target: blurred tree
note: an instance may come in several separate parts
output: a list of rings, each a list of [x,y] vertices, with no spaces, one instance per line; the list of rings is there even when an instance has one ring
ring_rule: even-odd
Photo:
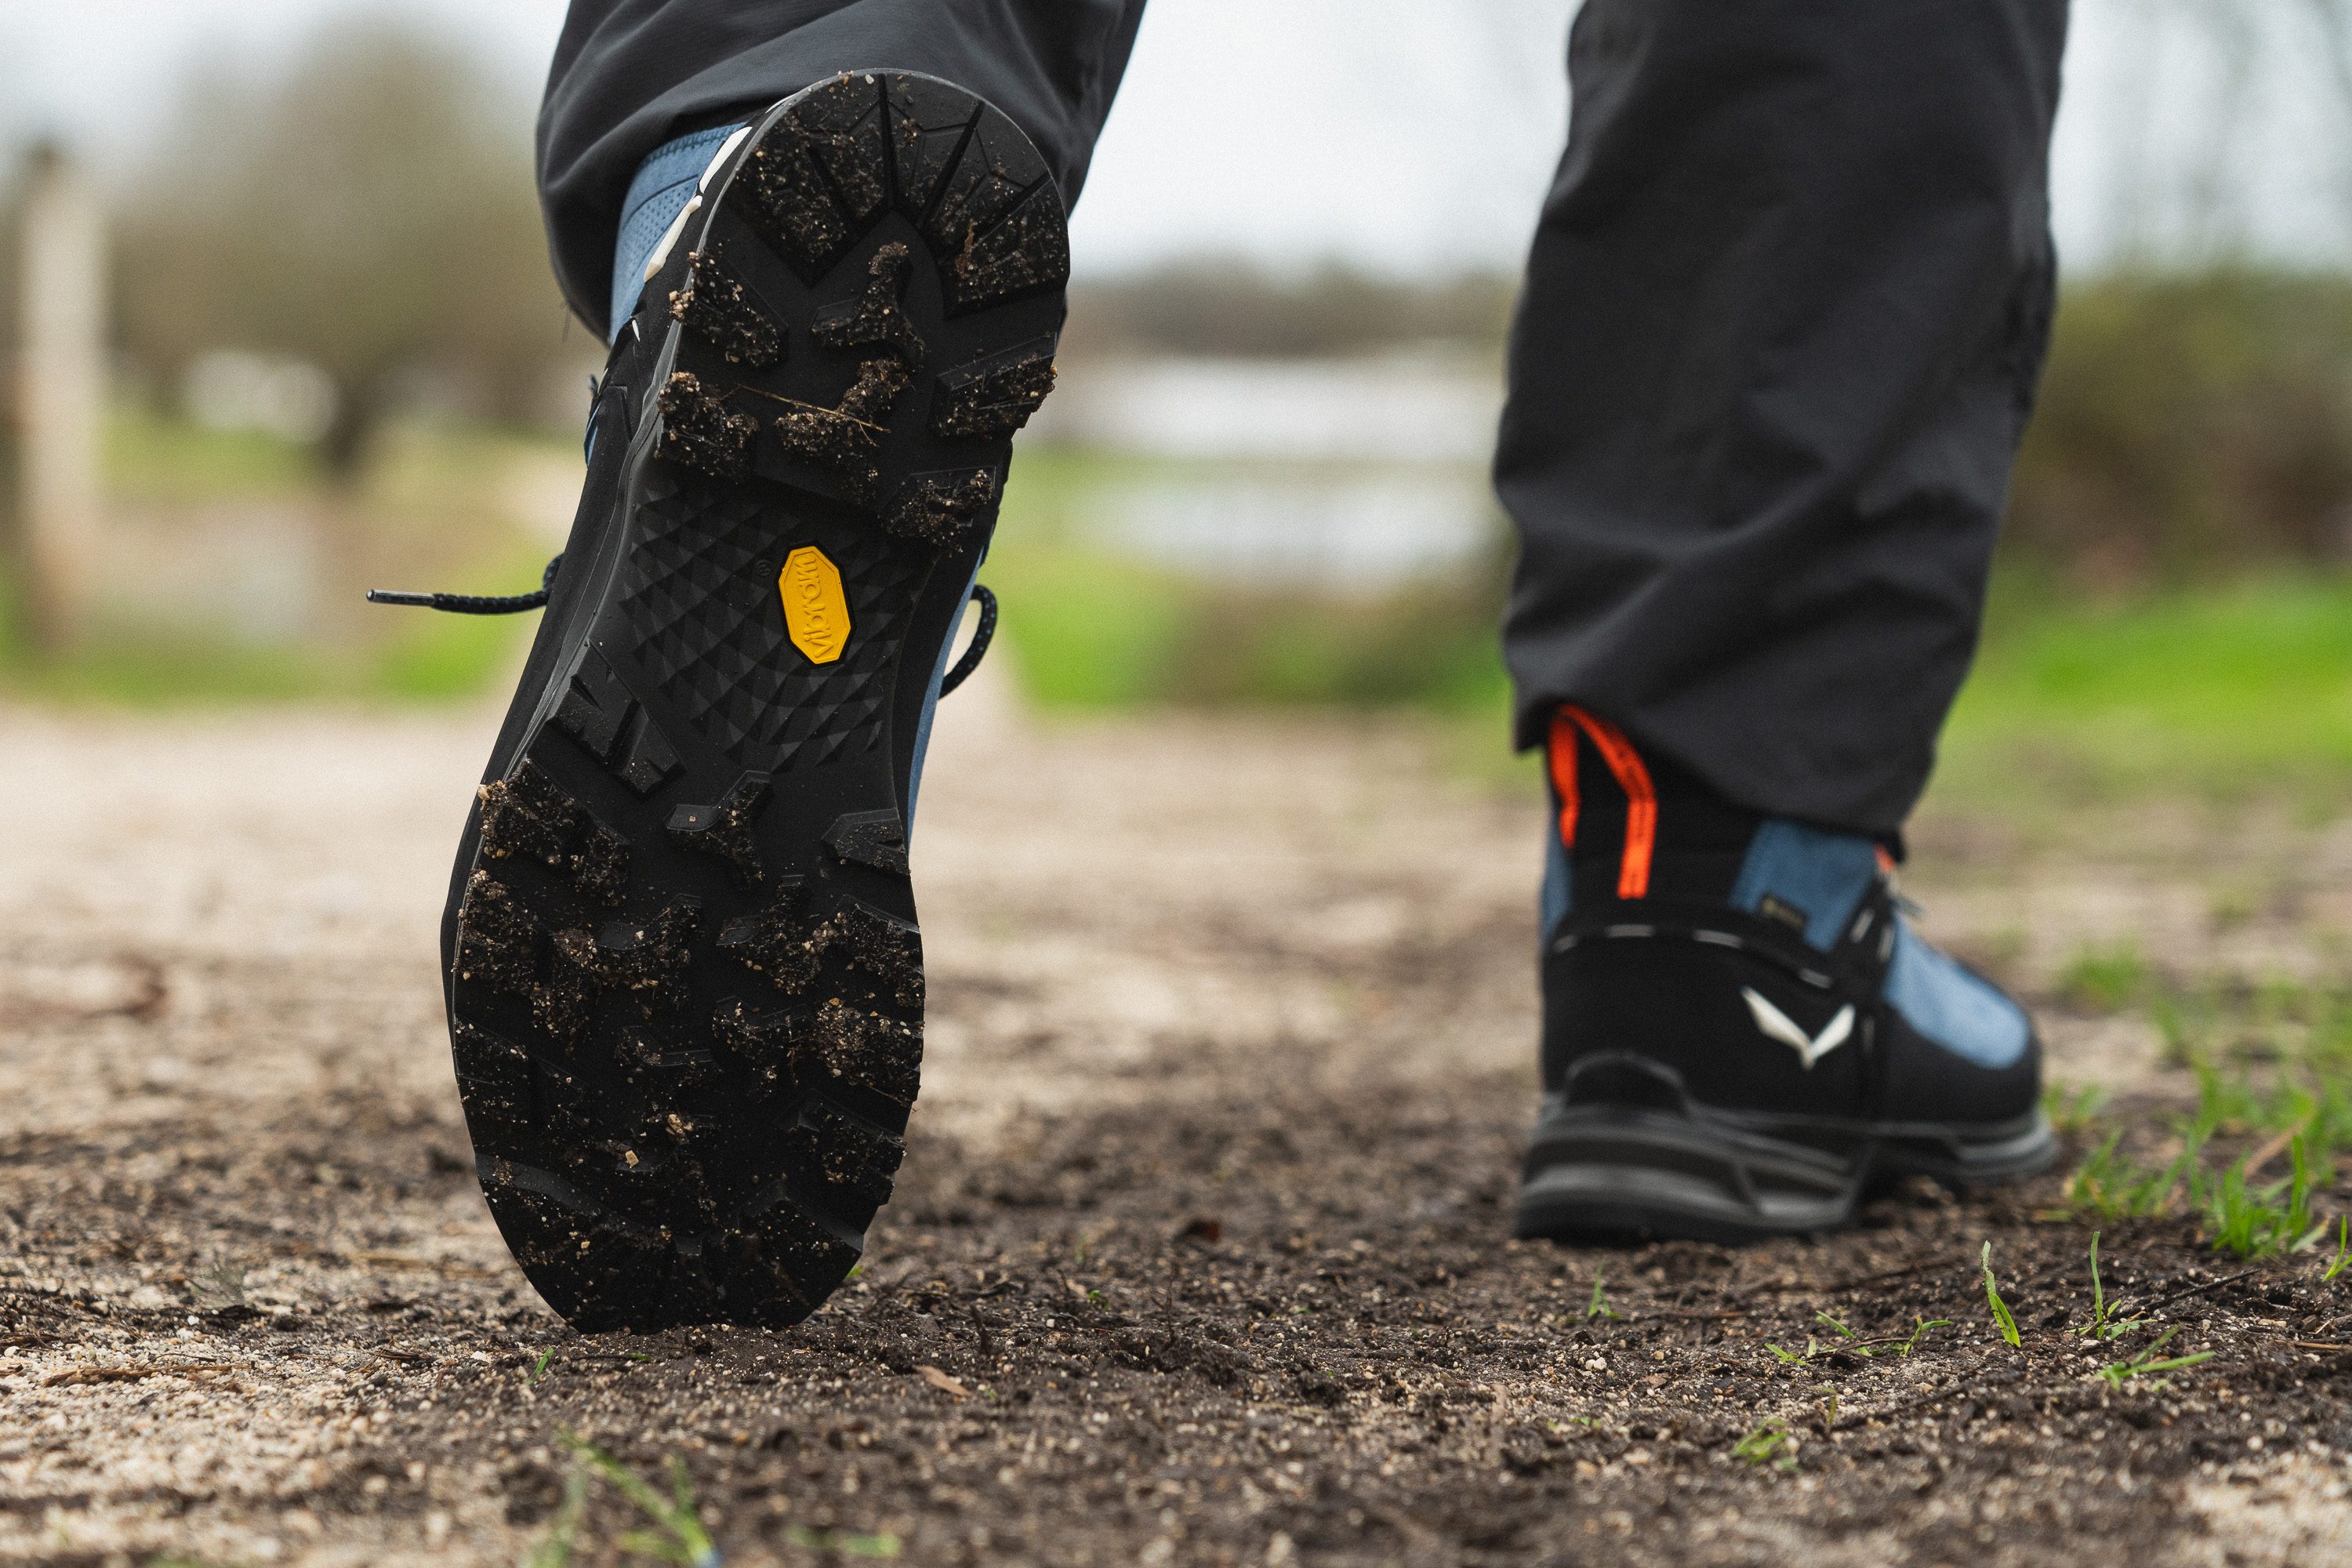
[[[2352,550],[2352,281],[2340,276],[2227,267],[2199,272],[2116,273],[2070,285],[2063,298],[2034,416],[2019,455],[2006,550],[2108,584],[2193,578],[2213,570],[2279,562],[2338,563]]]
[[[381,420],[418,387],[431,385],[491,416],[524,416],[563,349],[565,316],[548,266],[531,178],[529,109],[510,85],[457,49],[387,18],[331,29],[278,74],[215,69],[193,82],[166,139],[130,187],[120,216],[117,273],[122,347],[152,378],[174,384],[189,362],[209,349],[232,348],[285,354],[314,363],[334,382],[337,411],[321,444],[331,469],[348,476]]]

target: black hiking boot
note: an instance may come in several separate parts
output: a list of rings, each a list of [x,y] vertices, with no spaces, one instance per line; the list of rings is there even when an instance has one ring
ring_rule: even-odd
[[[1954,1185],[2018,1176],[2046,1166],[2056,1144],[2039,1103],[2041,1048],[2026,1013],[1990,983],[1920,939],[1906,920],[1887,851],[1868,839],[1743,812],[1668,766],[1651,767],[1614,726],[1572,707],[1555,719],[1549,754],[1559,821],[1545,883],[1543,1105],[1526,1163],[1517,1224],[1520,1236],[1601,1239],[1683,1237],[1727,1242],[1842,1227],[1871,1194],[1914,1173]]]
[[[949,644],[992,528],[1013,436],[1049,390],[1068,268],[1064,208],[1041,157],[1005,116],[952,84],[916,74],[845,73],[780,103],[723,145],[655,264],[597,391],[587,485],[542,623],[459,848],[442,937],[457,1071],[481,1182],[500,1232],[541,1296],[581,1330],[724,1321],[782,1326],[804,1318],[845,1278],[892,1184],[919,1073],[925,981],[907,858],[912,789]]]

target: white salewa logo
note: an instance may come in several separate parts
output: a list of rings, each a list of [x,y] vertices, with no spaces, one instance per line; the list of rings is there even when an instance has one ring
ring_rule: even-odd
[[[1853,1005],[1846,1005],[1824,1026],[1819,1037],[1811,1037],[1773,1004],[1752,988],[1741,988],[1759,1030],[1767,1037],[1789,1045],[1799,1053],[1804,1068],[1809,1069],[1822,1058],[1846,1041],[1852,1033],[1855,1016]]]

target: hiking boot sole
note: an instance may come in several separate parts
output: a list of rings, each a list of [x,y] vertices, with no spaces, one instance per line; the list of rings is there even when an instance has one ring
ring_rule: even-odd
[[[1844,1228],[1869,1197],[1906,1175],[1925,1175],[1953,1188],[2014,1179],[2044,1169],[2057,1155],[2056,1137],[2041,1111],[1996,1127],[1861,1122],[1681,1109],[1588,1106],[1551,1109],[1538,1124],[1527,1161],[1516,1223],[1518,1237],[1613,1242],[1678,1238],[1732,1243]]]
[[[626,452],[599,455],[551,603],[461,844],[443,937],[456,1069],[483,1189],[504,1239],[541,1296],[581,1330],[717,1321],[787,1325],[808,1315],[849,1273],[898,1166],[920,1068],[924,977],[904,826],[919,724],[994,520],[1013,434],[1049,390],[1068,262],[1063,204],[1040,156],[1006,117],[952,84],[908,72],[839,75],[777,105],[730,145],[684,218],[614,363],[636,367],[596,437]]]

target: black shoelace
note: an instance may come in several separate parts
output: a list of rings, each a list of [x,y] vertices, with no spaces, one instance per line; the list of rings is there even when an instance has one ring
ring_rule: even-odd
[[[560,552],[546,564],[541,587],[534,592],[509,595],[481,595],[371,589],[366,594],[367,602],[467,615],[508,615],[544,608],[563,557]],[[940,695],[951,693],[977,669],[992,638],[998,617],[997,599],[987,587],[974,584],[971,595],[982,610],[979,621],[966,651],[941,680]]]
[[[562,552],[551,559],[544,570],[541,587],[536,592],[509,595],[481,595],[371,589],[366,592],[366,602],[412,607],[422,607],[447,613],[471,615],[508,615],[542,608],[548,603],[551,587],[563,558]]]
[[[973,584],[972,597],[980,606],[980,617],[971,639],[961,657],[941,680],[940,696],[953,691],[977,668],[990,644],[996,627],[998,610],[996,597],[984,586]]]

